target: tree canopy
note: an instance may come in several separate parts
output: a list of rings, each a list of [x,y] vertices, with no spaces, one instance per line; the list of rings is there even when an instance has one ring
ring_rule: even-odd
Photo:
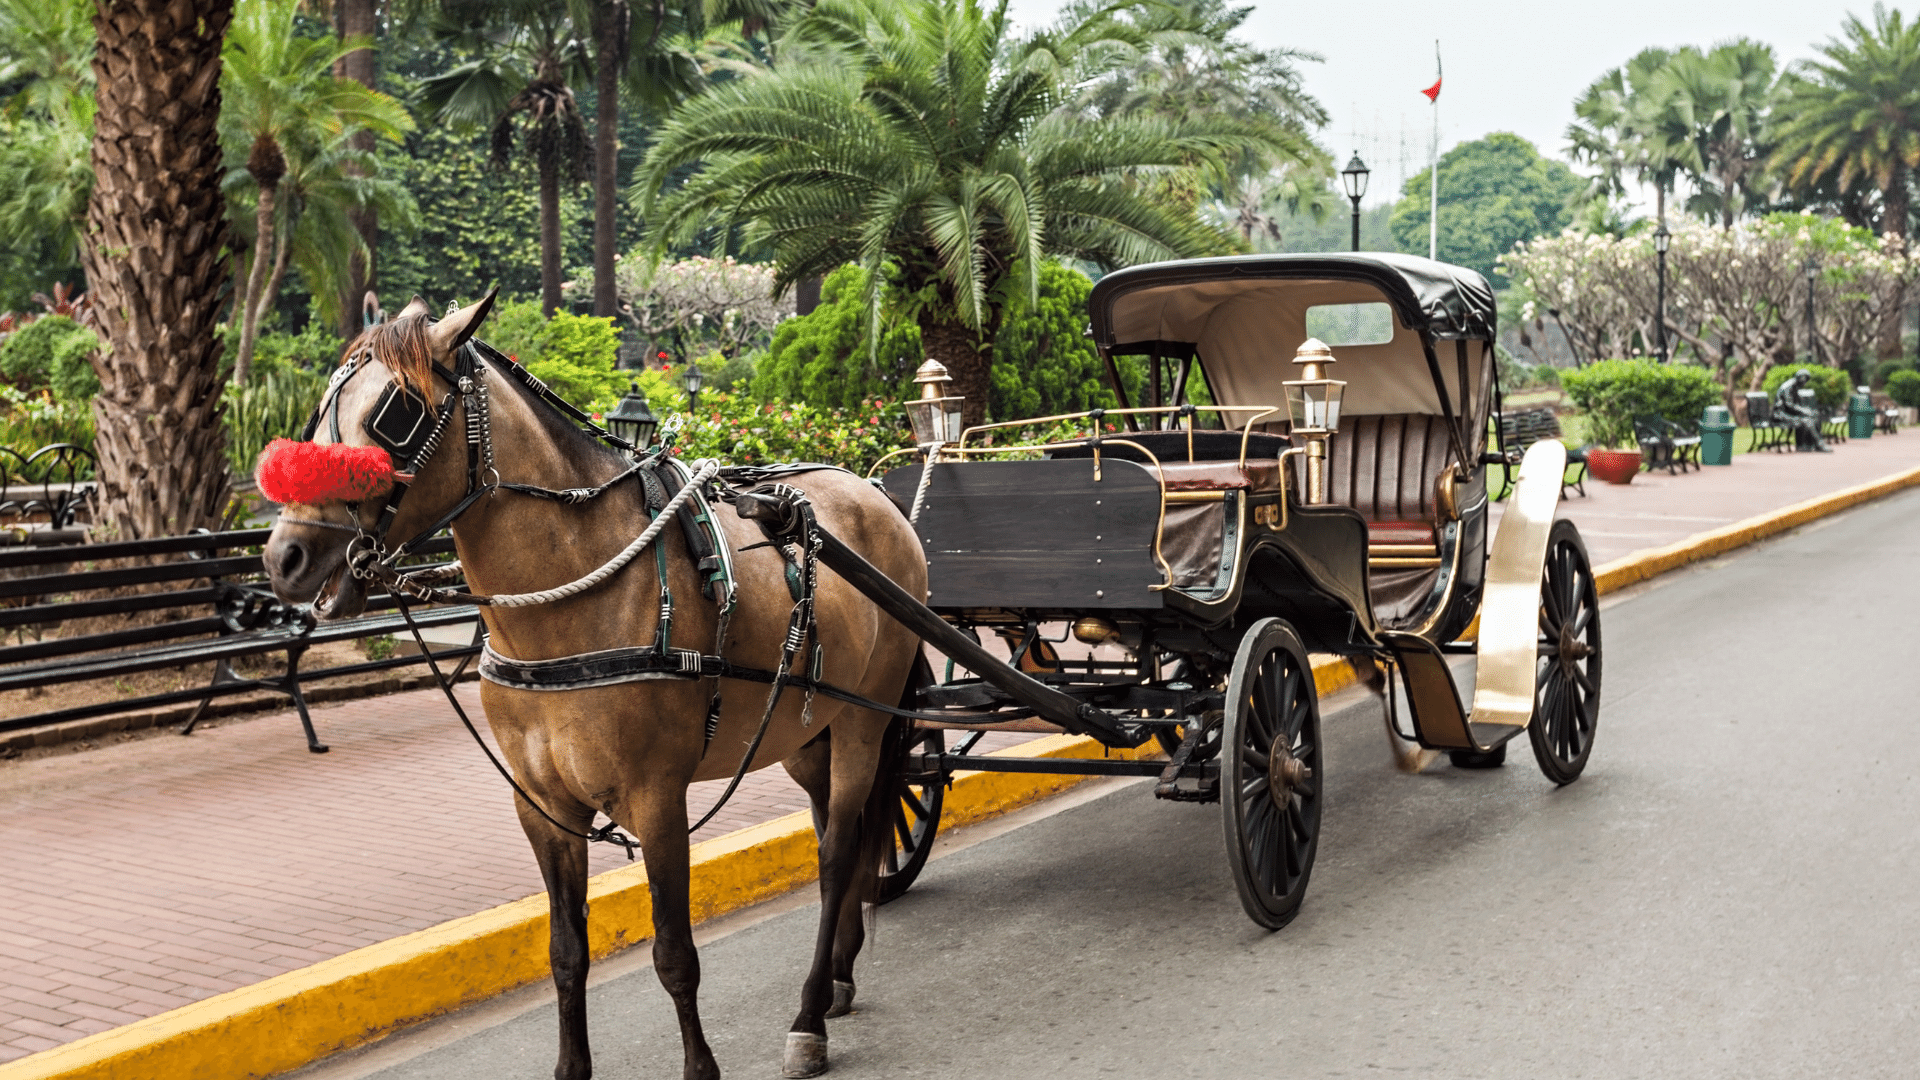
[[[1542,157],[1530,142],[1512,133],[1494,133],[1483,139],[1458,145],[1441,157],[1439,164],[1439,259],[1475,269],[1494,280],[1494,262],[1518,241],[1556,233],[1572,222],[1570,203],[1583,186],[1566,164]],[[1392,211],[1391,230],[1402,250],[1425,253],[1428,235],[1430,170],[1423,170],[1405,183],[1403,197]]]

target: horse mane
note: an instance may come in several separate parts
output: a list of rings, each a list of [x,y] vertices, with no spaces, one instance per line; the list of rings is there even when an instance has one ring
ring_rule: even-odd
[[[432,368],[435,361],[427,316],[423,314],[398,318],[367,328],[347,345],[341,355],[340,362],[365,354],[382,363],[407,390],[430,402],[435,399]]]

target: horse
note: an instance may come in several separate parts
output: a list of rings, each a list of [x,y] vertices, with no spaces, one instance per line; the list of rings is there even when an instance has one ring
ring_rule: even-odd
[[[853,973],[891,828],[890,785],[876,779],[901,735],[897,720],[878,710],[796,690],[779,695],[768,719],[769,686],[702,675],[658,676],[557,691],[484,680],[479,688],[486,720],[520,790],[515,807],[549,893],[551,966],[560,1015],[556,1080],[583,1080],[592,1074],[586,1016],[588,835],[597,810],[639,841],[652,892],[653,966],[678,1015],[687,1080],[719,1076],[695,1004],[700,972],[690,926],[687,790],[692,782],[734,776],[758,730],[763,736],[745,769],[781,763],[809,796],[819,839],[820,913],[816,945],[783,1053],[783,1076],[813,1076],[827,1070],[827,1018],[851,1010]],[[542,398],[540,385],[468,343],[494,302],[493,295],[435,321],[421,299],[350,342],[305,440],[288,446],[378,457],[397,401],[413,403],[407,438],[434,431],[411,468],[369,488],[330,488],[284,506],[263,558],[276,594],[327,619],[350,618],[366,608],[368,566],[385,553],[380,536],[421,536],[450,521],[457,555],[472,594],[522,594],[582,578],[630,543],[650,522],[648,491],[659,480],[639,474],[633,456],[597,441]],[[709,515],[733,558],[736,605],[724,620],[680,529],[662,528],[648,551],[585,591],[530,606],[482,606],[490,656],[529,664],[661,641],[664,587],[678,601],[668,622],[673,643],[698,643],[738,666],[771,669],[787,654],[795,600],[789,556],[738,513]],[[811,640],[820,643],[814,679],[875,702],[898,702],[921,644],[838,576],[827,573],[814,586]],[[848,472],[823,468],[780,477],[803,494],[821,523],[913,596],[927,596],[925,556],[905,517],[882,492]],[[528,487],[571,498],[526,496]]]

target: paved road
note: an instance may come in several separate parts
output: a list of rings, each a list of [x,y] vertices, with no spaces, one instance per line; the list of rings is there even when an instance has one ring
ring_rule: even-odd
[[[1241,914],[1222,859],[1218,808],[1156,804],[1138,783],[940,859],[883,920],[861,974],[862,1011],[832,1025],[836,1077],[1361,1076],[1480,1077],[1911,1077],[1920,1054],[1919,744],[1909,728],[1920,696],[1920,574],[1913,566],[1920,502],[1916,491],[1672,578],[1607,609],[1606,695],[1599,746],[1584,780],[1557,792],[1542,780],[1524,749],[1500,772],[1392,773],[1370,704],[1330,715],[1329,800],[1318,868],[1303,915],[1285,932],[1261,933]],[[811,937],[813,909],[802,907],[718,939],[703,950],[707,1028],[728,1076],[773,1078]],[[511,1007],[457,1021],[326,1073],[417,1080],[548,1076],[553,1060],[554,1016],[529,993]],[[641,967],[596,988],[591,1013],[600,1077],[678,1077],[679,1045],[666,996]]]

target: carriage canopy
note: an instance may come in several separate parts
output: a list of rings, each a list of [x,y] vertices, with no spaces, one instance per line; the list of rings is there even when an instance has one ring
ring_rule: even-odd
[[[1299,377],[1291,359],[1310,335],[1332,344],[1338,363],[1331,374],[1347,382],[1343,412],[1348,415],[1441,414],[1445,411],[1437,394],[1428,355],[1431,348],[1454,412],[1484,418],[1497,320],[1493,293],[1485,278],[1471,270],[1415,256],[1390,253],[1239,256],[1144,265],[1113,272],[1096,284],[1089,302],[1095,345],[1108,354],[1155,354],[1165,357],[1198,357],[1216,401],[1223,405],[1250,405],[1284,401],[1283,381]],[[1458,347],[1440,347],[1441,342],[1464,342],[1468,364],[1458,364]],[[1468,384],[1463,396],[1458,383],[1464,365]]]

